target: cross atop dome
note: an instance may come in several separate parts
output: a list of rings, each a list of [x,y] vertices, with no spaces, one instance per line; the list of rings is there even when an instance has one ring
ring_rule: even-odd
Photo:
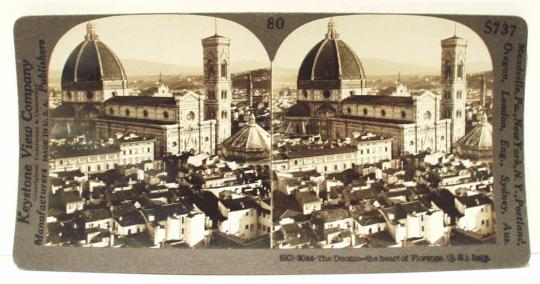
[[[92,22],[88,22],[86,26],[86,30],[87,32],[85,38],[90,41],[93,41],[98,39],[98,37],[96,33],[95,32],[95,26]]]
[[[328,23],[328,31],[326,35],[326,38],[329,39],[335,39],[339,38],[339,34],[337,32],[336,26],[334,22],[333,23],[333,18],[331,17],[329,22]]]

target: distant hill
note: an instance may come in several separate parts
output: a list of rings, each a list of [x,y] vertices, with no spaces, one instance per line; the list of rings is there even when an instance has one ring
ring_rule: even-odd
[[[168,75],[201,75],[203,71],[202,66],[183,66],[172,64],[162,63],[136,59],[122,59],[123,66],[126,70],[128,77],[149,76],[154,76],[159,74]],[[440,71],[438,67],[432,66],[424,66],[390,61],[381,59],[371,58],[361,59],[368,78],[375,76],[397,76],[398,72],[404,75],[437,75]],[[231,73],[241,73],[252,70],[269,68],[269,63],[258,61],[241,60],[243,61],[233,61],[231,65]],[[274,67],[274,80],[277,84],[284,83],[292,83],[296,82],[298,68],[290,68]],[[491,70],[489,64],[478,62],[468,62],[468,73],[474,73]],[[62,70],[51,70],[49,76],[52,84],[59,84]]]
[[[142,76],[155,75],[161,73],[164,75],[200,75],[203,71],[202,60],[200,66],[183,66],[172,64],[154,62],[135,59],[127,59],[121,61],[126,71],[128,76]],[[256,69],[269,67],[269,63],[254,61],[231,61],[231,73],[238,73]]]
[[[128,77],[151,76],[162,74],[165,75],[202,75],[203,69],[202,63],[200,66],[182,66],[174,64],[162,63],[136,59],[123,59],[122,63],[127,72]],[[240,73],[252,70],[265,68],[269,68],[269,63],[254,61],[243,60],[239,61],[233,61],[231,65],[231,73]],[[50,70],[49,77],[52,83],[58,84],[60,81],[62,70]]]
[[[370,78],[382,76],[393,76],[397,77],[398,74],[405,75],[438,75],[440,71],[439,67],[433,66],[426,66],[403,63],[373,58],[365,58],[361,60],[367,77]],[[274,67],[274,82],[278,83],[291,83],[296,82],[298,69],[296,68],[290,68]],[[468,62],[468,73],[476,73],[491,70],[492,68],[489,64],[481,62]]]

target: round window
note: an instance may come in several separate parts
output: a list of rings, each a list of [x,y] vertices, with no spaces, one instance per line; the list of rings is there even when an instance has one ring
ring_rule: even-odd
[[[323,97],[327,99],[330,98],[331,94],[332,93],[328,90],[325,90],[323,93]]]

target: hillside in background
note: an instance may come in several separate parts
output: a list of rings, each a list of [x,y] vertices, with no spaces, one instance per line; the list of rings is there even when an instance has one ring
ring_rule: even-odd
[[[372,58],[361,59],[368,80],[377,79],[381,77],[390,77],[397,78],[398,74],[401,74],[402,76],[413,75],[438,76],[440,71],[439,67],[435,66],[423,66]],[[274,83],[277,85],[288,85],[296,83],[298,68],[290,68],[274,67],[273,73],[274,75]],[[491,71],[492,67],[489,63],[477,62],[469,62],[467,72],[470,74],[487,71]]]
[[[157,80],[160,73],[164,76],[177,76],[184,77],[189,76],[195,78],[202,75],[202,66],[185,66],[134,59],[127,59],[122,61],[130,81],[139,79],[143,77],[153,77]],[[371,58],[362,59],[363,66],[369,81],[382,77],[397,78],[398,73],[403,76],[414,75],[437,76],[440,71],[438,67],[430,66],[425,66],[403,63]],[[273,73],[276,86],[296,84],[298,68],[290,68],[274,67]],[[258,70],[268,70],[269,64],[263,62],[253,61],[233,61],[231,65],[231,72],[239,76],[248,71],[255,72]],[[492,70],[492,68],[488,63],[474,62],[468,63],[468,73],[470,74]],[[56,85],[60,84],[61,70],[51,70],[49,76],[51,85]],[[269,76],[269,74],[254,74],[254,84],[261,84],[256,81],[256,77],[261,77]],[[270,80],[268,79],[268,87]]]
[[[158,76],[160,73],[165,76],[184,75],[182,76],[191,75],[201,75],[203,71],[203,66],[185,66],[134,59],[124,59],[122,63],[130,80],[137,77]],[[269,63],[254,61],[233,61],[231,64],[231,73],[240,73],[252,70],[267,68],[269,68]],[[50,70],[49,79],[51,84],[55,85],[60,83],[61,75],[62,70]]]

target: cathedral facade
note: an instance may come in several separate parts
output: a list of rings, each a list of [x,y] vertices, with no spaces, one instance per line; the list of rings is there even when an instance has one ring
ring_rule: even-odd
[[[98,38],[93,24],[89,23],[84,41],[75,48],[65,63],[62,75],[62,103],[51,111],[51,119],[53,123],[52,136],[58,138],[85,135],[94,139],[107,139],[119,133],[133,133],[138,135],[156,138],[156,156],[171,154],[179,154],[185,151],[214,154],[221,143],[231,135],[231,118],[232,84],[229,63],[229,51],[230,39],[217,35],[202,39],[204,70],[204,95],[190,91],[182,92],[172,92],[160,82],[157,92],[152,96],[130,96],[126,73],[118,57]]]
[[[405,153],[416,153],[424,151],[451,152],[454,143],[465,134],[466,71],[465,60],[467,42],[455,36],[442,41],[441,84],[442,96],[429,91],[418,94],[412,94],[400,83],[391,94],[375,94],[366,86],[366,76],[361,62],[356,54],[339,36],[334,23],[330,21],[326,36],[309,51],[299,68],[297,87],[298,87],[297,102],[286,112],[282,131],[287,135],[321,134],[326,139],[335,139],[353,137],[355,133],[369,132],[392,138],[392,156],[398,156]]]

